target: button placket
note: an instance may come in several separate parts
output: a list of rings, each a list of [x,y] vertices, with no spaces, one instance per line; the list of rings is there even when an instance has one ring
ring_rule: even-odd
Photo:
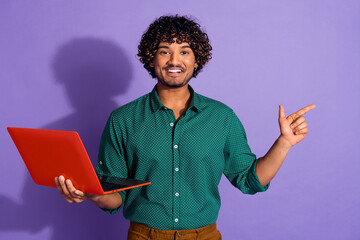
[[[181,126],[181,121],[180,121],[175,125],[174,123],[173,130],[173,165],[175,170],[173,176],[173,203],[174,229],[178,228],[180,220],[180,195],[180,180],[179,167],[178,169],[179,163],[179,151],[181,147],[180,145],[179,147],[179,141]]]

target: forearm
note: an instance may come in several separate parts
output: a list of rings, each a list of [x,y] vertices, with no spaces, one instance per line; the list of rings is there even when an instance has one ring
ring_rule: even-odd
[[[280,136],[274,143],[265,156],[259,159],[256,165],[256,173],[262,186],[266,186],[274,177],[280,168],[282,164],[285,159],[287,154],[290,150],[291,146],[287,141]]]
[[[122,200],[121,196],[118,192],[114,192],[116,193],[112,193],[103,195],[97,195],[88,199],[95,205],[101,208],[110,209],[115,209],[122,205]]]

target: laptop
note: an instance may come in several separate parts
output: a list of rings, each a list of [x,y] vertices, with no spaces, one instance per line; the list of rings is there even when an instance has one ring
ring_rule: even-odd
[[[32,178],[36,184],[53,187],[56,187],[55,181],[55,177],[62,175],[67,179],[71,180],[75,188],[81,191],[100,195],[140,187],[151,184],[151,182],[105,175],[97,175],[94,169],[84,146],[78,133],[74,131],[51,130],[45,129],[22,128],[8,127],[7,129],[19,152]]]

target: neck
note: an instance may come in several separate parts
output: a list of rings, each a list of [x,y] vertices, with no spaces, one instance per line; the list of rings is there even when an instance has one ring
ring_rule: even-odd
[[[191,103],[191,96],[190,92],[188,88],[188,84],[178,88],[172,88],[165,86],[158,82],[157,86],[157,90],[159,98],[162,103],[162,104],[168,108],[173,110],[176,118],[177,119],[185,112],[190,105]]]

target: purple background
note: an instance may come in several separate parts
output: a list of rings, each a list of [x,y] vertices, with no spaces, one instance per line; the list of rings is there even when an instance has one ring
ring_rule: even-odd
[[[283,103],[287,115],[308,104],[315,103],[318,107],[307,115],[310,130],[307,139],[291,150],[284,164],[267,192],[252,196],[243,194],[223,179],[220,185],[222,202],[218,225],[225,239],[360,239],[360,196],[358,174],[360,170],[359,120],[360,24],[360,2],[336,0],[322,1],[191,1],[8,1],[0,2],[0,235],[0,239],[125,239],[128,223],[120,214],[110,216],[88,203],[80,204],[67,204],[53,188],[42,187],[34,184],[6,130],[10,126],[75,130],[80,133],[91,158],[96,161],[100,134],[111,110],[149,92],[155,83],[136,58],[138,43],[143,32],[156,17],[166,14],[187,14],[195,16],[207,32],[213,45],[213,59],[191,84],[197,92],[221,101],[233,108],[245,126],[252,150],[259,156],[264,155],[279,133],[277,123],[278,105]]]

